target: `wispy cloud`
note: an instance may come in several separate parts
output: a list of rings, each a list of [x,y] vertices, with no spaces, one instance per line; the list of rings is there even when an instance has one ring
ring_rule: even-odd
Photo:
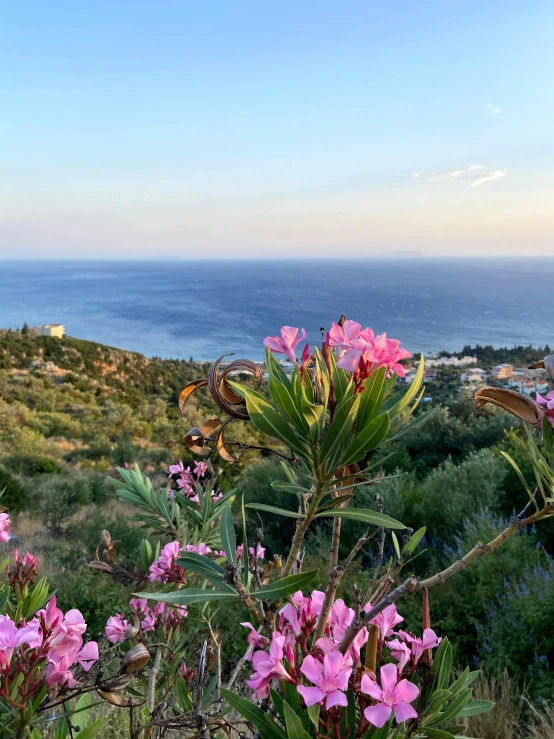
[[[465,167],[447,171],[427,174],[415,173],[411,176],[415,179],[421,179],[434,181],[438,180],[453,179],[461,178],[470,173],[484,169],[484,166],[479,164],[472,164]]]
[[[486,173],[483,173],[474,179],[471,183],[471,187],[476,187],[481,185],[487,182],[502,178],[506,176],[508,172],[507,168]]]
[[[493,105],[489,103],[487,106],[487,109],[493,114],[500,114],[500,107],[496,106]]]

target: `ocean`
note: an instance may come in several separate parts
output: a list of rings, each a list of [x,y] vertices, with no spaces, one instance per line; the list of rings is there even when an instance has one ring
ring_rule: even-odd
[[[497,347],[517,344],[554,345],[554,259],[525,259],[440,260],[428,259],[379,259],[360,261],[219,261],[215,262],[161,261],[0,261],[0,327],[15,328],[27,324],[64,323],[68,335],[155,356],[209,360],[229,351],[256,360],[263,358],[263,337],[279,333],[281,325],[304,326],[312,343],[319,341],[321,325],[327,328],[342,314],[402,342],[411,351],[461,350],[465,344],[491,344]]]

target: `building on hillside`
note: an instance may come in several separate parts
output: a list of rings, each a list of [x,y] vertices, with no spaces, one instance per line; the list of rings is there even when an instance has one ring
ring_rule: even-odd
[[[452,357],[430,358],[426,360],[426,365],[430,367],[437,367],[441,366],[446,367],[462,367],[477,364],[477,357],[473,356],[464,356],[460,358],[456,357]]]
[[[547,394],[549,390],[549,383],[545,380],[537,380],[536,383],[535,388],[536,392],[543,396]]]
[[[423,382],[428,382],[433,381],[436,379],[437,375],[437,370],[432,367],[425,367],[423,375]]]
[[[66,333],[65,330],[65,326],[62,324],[45,324],[47,325],[35,326],[31,328],[37,335],[42,336],[46,336],[58,338],[63,338]]]
[[[488,375],[484,370],[479,368],[469,370],[467,373],[460,375],[461,382],[476,383],[482,383],[486,382]]]
[[[531,379],[524,379],[521,386],[521,391],[526,395],[530,395],[534,392],[536,392],[535,385],[536,385],[535,380]]]
[[[513,366],[508,364],[500,364],[495,366],[492,370],[492,376],[498,379],[507,379],[513,377]]]

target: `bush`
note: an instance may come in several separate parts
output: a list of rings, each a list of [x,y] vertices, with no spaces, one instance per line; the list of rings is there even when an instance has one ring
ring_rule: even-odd
[[[14,473],[30,477],[45,474],[60,474],[64,472],[64,468],[55,460],[45,456],[28,454],[12,454],[2,459],[2,463],[4,467]]]
[[[22,511],[27,507],[29,499],[27,491],[17,478],[16,478],[6,470],[0,467],[0,491],[4,491],[0,500],[0,504],[8,509],[9,513],[17,513]]]

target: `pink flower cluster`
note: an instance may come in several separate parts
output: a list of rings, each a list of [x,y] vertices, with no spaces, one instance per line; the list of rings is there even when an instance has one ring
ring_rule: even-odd
[[[181,583],[186,583],[186,570],[175,562],[184,550],[177,541],[172,541],[164,546],[160,553],[160,555],[150,566],[149,580],[152,582],[159,582],[165,584],[170,582]]]
[[[350,686],[355,693],[362,693],[371,698],[373,703],[365,708],[364,714],[367,721],[377,727],[383,727],[393,712],[398,723],[417,717],[417,713],[411,705],[419,694],[419,688],[408,680],[424,651],[436,647],[442,640],[430,629],[425,629],[422,639],[403,631],[395,632],[393,628],[403,621],[393,604],[388,606],[369,623],[378,629],[379,652],[386,646],[396,663],[385,664],[380,670],[380,682],[362,669],[361,652],[369,637],[368,629],[362,628],[344,656],[337,648],[356,614],[340,598],[333,603],[325,629],[325,635],[310,645],[309,640],[316,627],[324,599],[324,592],[316,591],[306,598],[299,590],[279,612],[279,629],[273,632],[271,641],[264,637],[248,621],[241,624],[250,630],[247,640],[249,645],[245,658],[251,661],[254,671],[247,683],[253,690],[255,699],[267,698],[272,680],[284,680],[295,684],[306,705],[320,704],[327,710],[347,705],[346,692]],[[366,612],[372,608],[367,603]]]
[[[177,464],[169,466],[169,479],[167,491],[169,503],[172,501],[177,491],[183,495],[189,500],[194,502],[199,503],[199,497],[197,489],[198,483],[207,483],[209,469],[208,464],[203,461],[194,461],[194,470],[189,465],[186,469],[180,460]],[[216,493],[212,489],[212,500],[215,504],[222,496],[222,493]],[[176,491],[170,487],[170,483],[175,483],[177,487]]]
[[[10,542],[10,528],[11,522],[10,518],[8,514],[3,511],[0,515],[0,542],[5,543]]]
[[[142,635],[155,630],[157,627],[161,627],[165,633],[171,628],[180,625],[183,619],[189,614],[186,606],[167,606],[162,602],[158,603],[154,608],[150,608],[146,599],[138,598],[133,598],[129,603],[131,617],[133,622],[137,623]],[[133,635],[137,635],[133,623],[122,614],[117,614],[108,619],[105,629],[105,634],[110,643],[118,643]]]
[[[86,630],[86,623],[80,611],[71,608],[65,615],[56,605],[56,598],[54,594],[45,609],[40,610],[30,622],[18,628],[8,616],[0,616],[0,669],[5,670],[9,669],[15,648],[27,645],[32,652],[21,654],[17,669],[24,673],[29,665],[32,670],[41,660],[47,661],[46,682],[49,686],[66,685],[71,689],[79,685],[71,669],[78,665],[87,673],[98,658],[98,646],[96,642],[90,641],[83,645],[83,636]]]
[[[342,327],[335,322],[328,334],[328,342],[330,346],[339,350],[339,357],[337,365],[341,368],[355,375],[359,375],[361,379],[367,378],[370,374],[381,367],[385,367],[389,378],[394,372],[401,377],[405,378],[405,370],[400,360],[411,357],[411,353],[400,347],[400,341],[388,338],[386,334],[375,335],[371,328],[362,329],[359,323],[347,320]]]
[[[541,396],[537,391],[536,396],[536,400],[538,404],[544,407],[545,416],[554,427],[554,390],[550,390],[545,397]]]

